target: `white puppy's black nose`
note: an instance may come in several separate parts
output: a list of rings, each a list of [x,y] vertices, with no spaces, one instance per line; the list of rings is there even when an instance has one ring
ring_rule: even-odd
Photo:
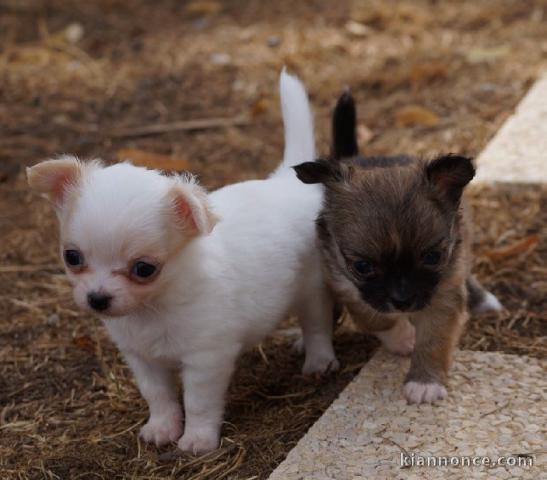
[[[103,311],[108,309],[112,300],[112,296],[102,293],[92,292],[87,295],[87,300],[89,305],[93,310],[98,311]]]

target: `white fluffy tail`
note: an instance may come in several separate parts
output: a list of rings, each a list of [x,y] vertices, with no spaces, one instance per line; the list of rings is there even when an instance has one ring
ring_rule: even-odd
[[[280,96],[284,128],[285,146],[283,162],[273,174],[277,174],[289,170],[289,168],[300,163],[315,160],[315,145],[312,115],[306,91],[303,85],[298,78],[287,73],[284,67],[280,75]]]

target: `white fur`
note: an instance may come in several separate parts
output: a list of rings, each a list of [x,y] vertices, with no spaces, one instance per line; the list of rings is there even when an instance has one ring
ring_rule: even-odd
[[[438,383],[424,383],[413,381],[409,381],[404,386],[403,391],[404,395],[408,402],[417,404],[424,403],[433,403],[438,400],[443,400],[448,396],[446,388],[442,385]]]
[[[488,291],[485,291],[484,297],[480,304],[476,305],[473,309],[473,313],[477,314],[489,312],[500,312],[504,310],[504,307],[495,295]]]
[[[319,254],[315,244],[315,219],[321,206],[322,190],[320,186],[303,185],[288,167],[314,158],[313,128],[306,93],[299,81],[283,72],[280,81],[287,144],[283,163],[269,179],[230,185],[207,196],[195,183],[125,164],[94,169],[83,176],[73,202],[61,216],[63,244],[79,249],[84,253],[88,267],[85,272],[70,275],[77,304],[87,309],[86,297],[89,292],[100,291],[114,296],[104,321],[107,330],[125,357],[150,408],[150,418],[140,433],[144,439],[160,445],[176,439],[181,435],[181,411],[170,372],[181,369],[184,388],[185,430],[178,443],[181,449],[197,453],[218,447],[226,391],[237,359],[241,352],[261,341],[283,318],[292,313],[298,316],[303,330],[306,355],[303,373],[323,372],[339,367],[331,344],[332,302],[324,285]],[[147,285],[135,285],[121,272],[133,258],[153,257],[163,268],[157,279]],[[178,193],[192,213],[175,212],[172,196]],[[182,181],[191,191],[172,191]],[[216,220],[220,219],[209,234],[208,230]]]
[[[313,132],[314,131],[312,114],[307,101],[307,95],[304,87],[300,81],[295,77],[288,74],[284,68],[280,77],[280,89],[281,105],[284,123],[285,148],[284,155],[284,162],[279,166],[274,175],[282,173],[288,173],[294,176],[294,172],[287,168],[310,160],[315,158],[315,144]]]

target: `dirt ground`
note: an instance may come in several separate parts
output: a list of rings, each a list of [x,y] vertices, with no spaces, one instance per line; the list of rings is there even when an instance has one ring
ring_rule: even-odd
[[[150,166],[172,165],[194,171],[208,188],[267,174],[282,157],[282,132],[277,94],[277,77],[283,64],[300,75],[308,87],[315,112],[320,151],[327,151],[330,110],[343,86],[350,86],[359,104],[359,136],[366,153],[404,153],[427,155],[452,151],[476,156],[510,113],[547,62],[547,2],[514,0],[464,1],[252,1],[98,0],[94,2],[4,0],[0,2],[0,391],[0,478],[26,479],[113,478],[264,479],[367,360],[378,343],[353,331],[347,321],[337,329],[336,344],[342,371],[322,379],[305,379],[298,374],[302,359],[290,349],[295,330],[290,322],[260,347],[244,356],[230,391],[221,449],[200,459],[178,454],[174,446],[158,449],[140,443],[137,434],[147,411],[123,362],[97,322],[76,309],[57,257],[56,226],[51,208],[26,190],[22,167],[63,152],[113,161],[134,155]],[[508,310],[505,314],[473,318],[461,342],[464,348],[546,356],[547,267],[547,192],[541,187],[521,186],[494,190],[474,188],[470,193],[476,221],[476,270],[480,279],[497,294]],[[200,128],[172,123],[202,120]]]

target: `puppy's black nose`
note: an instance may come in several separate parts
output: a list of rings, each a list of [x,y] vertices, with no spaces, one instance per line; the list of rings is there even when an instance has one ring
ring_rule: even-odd
[[[413,305],[415,301],[415,297],[414,293],[407,288],[396,288],[391,291],[390,298],[392,303],[394,307],[402,311],[410,309]]]
[[[109,308],[113,296],[101,293],[93,292],[88,294],[87,299],[89,305],[93,310],[98,311],[103,311]]]
[[[391,302],[396,309],[403,311],[410,310],[414,303],[414,297],[404,300],[396,300],[396,299],[392,297]]]

